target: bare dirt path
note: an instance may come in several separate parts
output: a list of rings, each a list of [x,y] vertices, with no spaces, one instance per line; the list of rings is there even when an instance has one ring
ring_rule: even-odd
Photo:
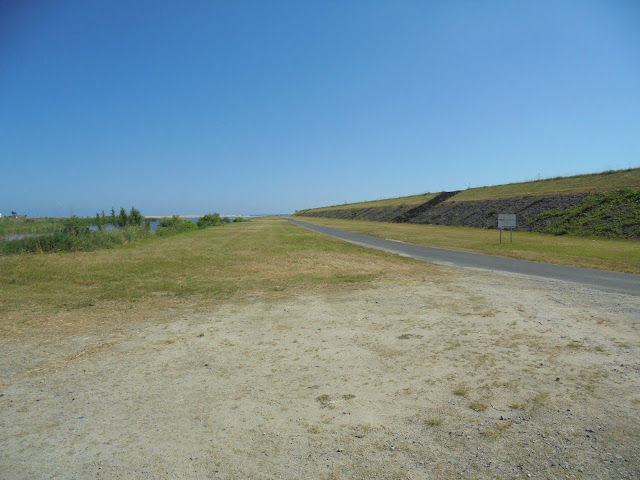
[[[510,274],[447,269],[451,273],[436,280],[416,275],[401,283],[380,282],[361,290],[291,297],[239,296],[207,312],[173,311],[152,321],[109,326],[60,338],[38,335],[0,342],[0,479],[61,478],[239,478],[640,478],[640,303],[637,296],[609,293],[578,285]]]

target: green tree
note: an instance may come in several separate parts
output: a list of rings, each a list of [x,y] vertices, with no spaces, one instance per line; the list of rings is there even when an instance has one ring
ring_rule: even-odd
[[[144,218],[139,210],[138,210],[134,207],[132,207],[129,214],[129,225],[136,226],[140,226],[143,224]]]
[[[122,208],[121,206],[120,212],[118,216],[117,223],[118,226],[122,228],[128,225],[128,216],[126,211],[123,206]]]
[[[103,219],[101,218],[99,213],[96,213],[96,224],[99,230],[102,230],[103,228]]]

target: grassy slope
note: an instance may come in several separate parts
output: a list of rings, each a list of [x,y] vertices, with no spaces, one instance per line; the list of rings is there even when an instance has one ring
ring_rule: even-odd
[[[552,222],[539,232],[560,235],[591,236],[630,238],[640,239],[640,190],[621,190],[612,192],[599,193],[590,195],[582,202],[573,208],[551,210],[531,219],[532,223],[540,219],[548,219]]]
[[[396,224],[355,220],[344,220],[310,217],[303,219],[310,223],[321,224],[359,233],[421,245],[460,250],[565,265],[640,274],[640,247],[638,242],[629,240],[596,239],[556,236],[524,232],[514,232],[514,244],[505,243],[499,244],[499,232],[495,230],[410,224]]]
[[[411,196],[377,200],[355,203],[339,205],[327,207],[323,207],[305,210],[322,211],[335,210],[368,208],[377,207],[398,207],[402,206],[413,207],[420,205],[430,200],[436,196],[436,194],[426,193],[423,194]]]
[[[612,171],[600,173],[563,177],[533,181],[475,188],[464,190],[447,200],[448,202],[455,201],[490,200],[501,198],[595,192],[606,192],[625,189],[640,189],[640,167],[635,169]],[[408,205],[417,206],[433,198],[437,194],[425,193],[427,194],[363,202],[311,209],[308,210],[318,211]]]
[[[166,238],[153,238],[114,249],[89,252],[51,254],[26,254],[0,257],[0,336],[18,333],[36,325],[40,328],[60,330],[83,323],[130,320],[163,315],[174,306],[211,304],[239,293],[264,292],[274,294],[348,288],[382,278],[394,278],[408,272],[425,271],[429,275],[429,266],[395,256],[358,247],[325,237],[277,219],[261,219],[245,223],[230,224],[223,227],[201,230]]]
[[[447,201],[490,200],[502,198],[547,195],[556,195],[578,193],[585,193],[606,192],[625,189],[640,189],[640,168],[623,170],[592,174],[567,177],[561,177],[536,181],[484,187],[468,189],[461,192]]]

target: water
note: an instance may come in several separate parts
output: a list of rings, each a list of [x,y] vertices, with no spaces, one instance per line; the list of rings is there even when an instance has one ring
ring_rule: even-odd
[[[160,222],[156,220],[152,220],[151,223],[151,231],[154,232],[158,229],[159,223]],[[113,224],[108,224],[103,227],[107,230],[110,230],[116,228]],[[90,225],[90,230],[95,231],[99,230],[98,226],[96,225],[92,225],[91,227]]]
[[[3,241],[19,240],[27,238],[36,237],[46,235],[54,235],[51,233],[30,233],[28,234],[17,234],[5,235],[4,237],[0,237],[0,242]],[[283,215],[272,214],[250,215],[239,217],[248,219],[257,217],[268,216],[288,216],[288,214]],[[154,232],[158,229],[160,221],[158,220],[151,220],[151,232]],[[108,224],[104,227],[107,231],[116,228],[113,224]],[[200,217],[187,217],[186,219],[196,223]],[[93,225],[88,228],[93,231],[99,230],[98,225]],[[237,217],[231,217],[230,215],[229,220],[234,221]]]
[[[51,233],[46,234],[38,233],[31,233],[29,234],[15,234],[7,235],[3,237],[0,237],[0,241],[4,241],[19,240],[26,238],[37,237],[45,235],[54,235]]]

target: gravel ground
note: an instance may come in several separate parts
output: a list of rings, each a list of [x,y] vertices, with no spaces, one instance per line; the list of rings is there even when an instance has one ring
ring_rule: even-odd
[[[520,276],[441,267],[449,273],[436,279],[415,276],[400,283],[376,283],[359,290],[298,296],[241,295],[205,311],[174,309],[151,321],[110,323],[60,336],[44,331],[0,341],[0,479],[62,478],[200,478],[204,479],[321,478],[419,478],[640,478],[640,297],[606,293],[570,284]]]

